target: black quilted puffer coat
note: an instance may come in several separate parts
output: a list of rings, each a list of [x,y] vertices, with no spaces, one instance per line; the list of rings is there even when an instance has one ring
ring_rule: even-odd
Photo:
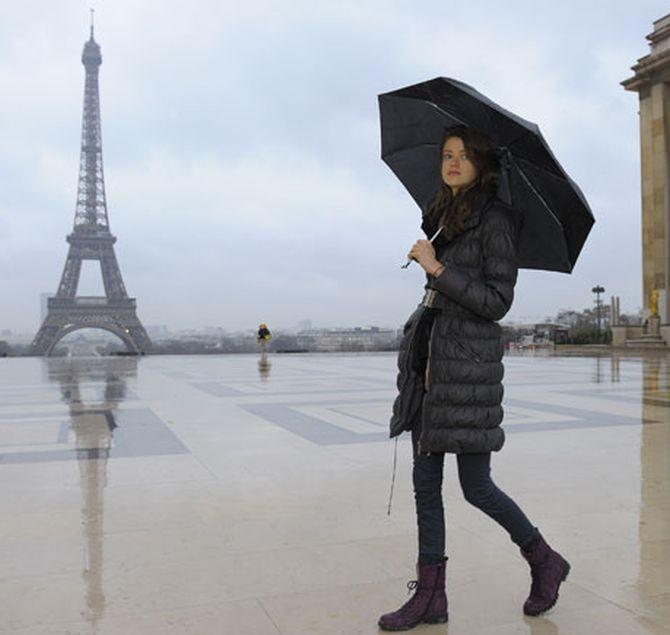
[[[439,277],[427,276],[426,290],[435,289],[433,308],[428,309],[421,303],[405,323],[398,361],[397,394],[390,423],[390,436],[394,437],[416,425],[421,426],[420,452],[470,453],[496,451],[502,448],[505,438],[501,423],[503,419],[503,358],[502,328],[498,322],[511,308],[518,271],[517,250],[521,219],[514,210],[496,196],[480,192],[464,225],[463,231],[448,241],[444,241],[436,256],[446,267]],[[422,227],[428,237],[437,229],[437,219],[424,216]]]

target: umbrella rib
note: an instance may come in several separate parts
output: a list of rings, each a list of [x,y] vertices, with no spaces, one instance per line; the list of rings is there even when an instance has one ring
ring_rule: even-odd
[[[543,204],[547,210],[558,226],[562,229],[563,226],[560,220],[555,214],[545,199],[540,193],[533,185],[521,167],[517,162],[513,162],[513,164],[517,169],[528,186]]]
[[[454,119],[462,125],[467,126],[466,122],[461,119],[448,110],[437,105],[431,101],[427,101],[428,104],[439,111],[441,113],[445,114]]]

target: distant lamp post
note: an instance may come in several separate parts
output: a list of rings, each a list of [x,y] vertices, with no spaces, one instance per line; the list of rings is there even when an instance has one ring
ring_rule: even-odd
[[[600,294],[606,292],[603,286],[598,285],[592,288],[592,292],[596,294],[596,314],[597,326],[598,338],[600,341],[600,326],[601,320],[600,307],[601,303],[600,298]]]

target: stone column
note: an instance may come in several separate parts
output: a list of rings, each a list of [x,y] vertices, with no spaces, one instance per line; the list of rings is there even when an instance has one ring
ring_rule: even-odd
[[[661,324],[670,324],[670,304],[667,300],[670,292],[670,75],[670,13],[654,22],[654,31],[647,37],[652,51],[640,59],[632,68],[634,76],[622,82],[625,89],[638,92],[639,98],[641,165],[643,290],[642,307],[649,309],[652,289],[657,289],[659,293],[659,311]]]
[[[620,321],[620,315],[619,296],[612,295],[610,303],[610,327],[618,326]]]

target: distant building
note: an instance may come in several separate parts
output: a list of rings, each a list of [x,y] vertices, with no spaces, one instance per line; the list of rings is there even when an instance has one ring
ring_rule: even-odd
[[[296,326],[297,331],[305,331],[313,329],[313,323],[311,319],[303,319],[298,322]]]
[[[224,328],[220,326],[215,326],[207,325],[202,329],[202,333],[207,336],[215,336],[219,337],[223,336],[227,333]]]
[[[514,323],[504,325],[504,329],[511,337],[504,338],[514,342],[522,347],[531,347],[535,345],[551,345],[567,343],[570,326],[565,324],[550,322],[540,322],[538,323]]]
[[[569,325],[547,322],[545,323],[539,323],[535,325],[534,332],[535,340],[552,342],[555,344],[563,344],[567,343],[568,337]]]
[[[148,334],[151,339],[164,339],[170,336],[170,331],[166,325],[147,325],[146,330]]]

